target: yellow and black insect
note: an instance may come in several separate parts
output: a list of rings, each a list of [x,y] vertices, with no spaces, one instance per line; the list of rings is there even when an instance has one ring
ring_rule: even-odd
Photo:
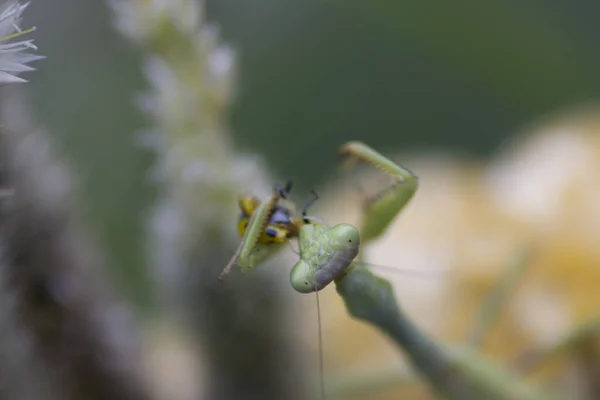
[[[275,187],[274,193],[267,199],[263,200],[246,196],[240,198],[239,203],[241,214],[238,223],[238,230],[242,238],[242,243],[221,275],[221,279],[227,273],[235,262],[244,271],[248,271],[269,258],[282,248],[285,243],[294,238],[298,241],[300,261],[291,271],[291,280],[293,288],[302,293],[321,290],[330,283],[352,264],[359,250],[358,229],[347,224],[330,227],[315,218],[306,216],[306,210],[317,200],[317,196],[305,207],[301,214],[296,213],[293,202],[287,198],[291,188],[291,182],[283,188]],[[380,236],[411,199],[418,189],[418,178],[410,171],[400,166],[363,143],[354,141],[345,144],[339,149],[342,155],[370,164],[393,178],[393,184],[365,200],[364,215],[360,235],[364,243]]]
[[[274,192],[278,197],[278,201],[272,210],[266,226],[265,226],[258,239],[258,243],[267,244],[277,243],[281,244],[292,238],[297,238],[300,230],[303,225],[310,222],[306,214],[307,210],[318,198],[314,192],[315,197],[304,208],[302,215],[298,215],[294,203],[288,200],[288,196],[291,190],[292,182],[289,180],[284,188],[275,187]],[[244,237],[251,217],[261,204],[261,200],[254,196],[246,196],[244,195],[239,198],[240,215],[238,221],[238,232],[241,237]]]

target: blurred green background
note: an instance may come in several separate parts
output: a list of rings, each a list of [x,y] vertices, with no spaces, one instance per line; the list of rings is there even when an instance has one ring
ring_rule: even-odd
[[[340,143],[350,139],[363,140],[384,152],[438,148],[485,157],[519,128],[542,116],[595,100],[600,94],[600,54],[597,50],[599,3],[591,0],[567,2],[554,0],[521,2],[513,0],[487,2],[458,0],[452,2],[360,0],[208,0],[206,18],[220,25],[223,39],[237,50],[239,57],[239,87],[231,118],[231,130],[241,151],[260,152],[279,177],[294,179],[301,189],[317,185],[329,176],[338,160],[334,154]],[[97,0],[33,1],[23,26],[37,25],[36,43],[47,59],[38,63],[26,89],[37,120],[49,130],[78,175],[82,207],[88,222],[109,256],[117,283],[144,310],[152,305],[152,291],[144,261],[145,219],[153,202],[153,187],[146,177],[153,155],[137,147],[135,134],[146,126],[132,99],[145,87],[136,52],[112,28],[107,4]]]

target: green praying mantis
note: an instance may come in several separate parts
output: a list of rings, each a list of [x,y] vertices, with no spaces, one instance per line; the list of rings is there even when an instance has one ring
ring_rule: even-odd
[[[350,315],[373,324],[397,342],[406,352],[413,366],[426,380],[435,392],[447,399],[541,400],[557,398],[524,382],[516,375],[468,348],[447,351],[421,331],[400,309],[390,282],[375,275],[368,269],[355,267],[362,263],[357,259],[361,245],[380,237],[413,197],[420,184],[417,176],[361,142],[352,141],[339,148],[342,155],[369,164],[393,178],[393,184],[372,196],[366,198],[363,207],[363,219],[360,230],[349,224],[343,223],[330,227],[317,218],[308,215],[308,209],[317,200],[317,195],[298,213],[293,202],[288,199],[291,184],[275,188],[272,195],[263,201],[254,197],[243,196],[238,200],[241,212],[237,228],[243,240],[220,276],[221,281],[236,263],[244,272],[248,272],[274,255],[290,240],[297,239],[299,260],[291,270],[290,281],[293,288],[300,293],[317,293],[317,306],[319,322],[320,317],[318,292],[334,281]],[[321,398],[325,398],[322,351],[320,351]],[[319,349],[322,341],[319,327]]]
[[[361,234],[364,241],[372,240],[380,236],[414,195],[418,187],[418,178],[410,171],[401,167],[363,143],[354,141],[345,144],[339,149],[342,155],[370,164],[393,177],[393,184],[374,195],[365,199],[363,223],[360,231],[351,224],[343,223],[330,227],[317,218],[308,215],[308,209],[319,198],[313,190],[314,197],[304,208],[301,215],[297,213],[294,204],[287,199],[291,188],[291,181],[283,188],[276,186],[271,196],[263,201],[251,196],[240,196],[239,203],[241,213],[238,224],[238,231],[242,236],[242,240],[236,252],[221,274],[220,279],[229,273],[235,263],[246,273],[278,252],[285,243],[294,238],[298,241],[300,259],[291,270],[290,283],[295,290],[301,293],[318,292],[335,280],[342,278],[356,261],[361,243]],[[319,324],[319,347],[321,347],[320,314],[319,299],[317,294],[317,305]],[[325,388],[321,380],[322,397],[325,398]],[[322,380],[323,362],[321,357],[320,367]]]
[[[234,264],[238,264],[244,271],[248,271],[260,264],[278,251],[284,243],[294,238],[298,240],[300,259],[291,270],[290,281],[293,288],[302,293],[309,293],[321,290],[336,279],[342,277],[358,255],[361,241],[368,242],[380,236],[414,195],[418,187],[418,177],[408,170],[401,167],[363,143],[354,141],[341,146],[340,153],[345,156],[360,160],[377,168],[393,177],[394,183],[373,196],[366,198],[363,206],[364,216],[360,230],[349,224],[343,223],[330,227],[315,217],[308,216],[307,210],[318,198],[314,192],[315,198],[304,207],[302,215],[298,215],[293,205],[288,199],[291,183],[287,184],[285,188],[276,187],[273,194],[263,202],[253,197],[241,196],[240,201],[241,214],[238,230],[242,236],[242,241],[236,253],[221,275],[221,279],[228,273]]]

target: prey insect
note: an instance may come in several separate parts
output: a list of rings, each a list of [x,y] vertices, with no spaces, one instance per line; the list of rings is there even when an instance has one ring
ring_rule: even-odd
[[[301,226],[302,222],[295,214],[295,208],[293,203],[287,200],[292,188],[292,182],[288,181],[283,189],[276,185],[274,189],[274,195],[277,199],[277,203],[269,203],[267,206],[270,214],[268,222],[258,239],[258,243],[271,244],[284,243],[287,239],[298,236],[298,231]],[[240,236],[244,237],[252,216],[261,204],[261,200],[254,196],[241,196],[239,199],[239,205],[241,212],[238,222],[238,232]]]
[[[264,201],[252,196],[241,196],[238,201],[241,212],[238,222],[238,232],[243,238],[236,252],[219,277],[220,281],[229,273],[233,265],[237,264],[243,272],[247,272],[259,264],[265,261],[281,249],[290,239],[297,238],[300,230],[304,224],[308,222],[308,217],[305,216],[307,209],[316,201],[316,197],[306,205],[303,213],[304,217],[298,216],[294,204],[287,199],[291,190],[292,184],[289,180],[283,189],[276,185],[272,195]]]

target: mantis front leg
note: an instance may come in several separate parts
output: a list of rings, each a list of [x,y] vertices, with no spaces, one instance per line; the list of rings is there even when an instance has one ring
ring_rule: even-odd
[[[340,154],[356,158],[377,168],[392,177],[396,181],[391,186],[368,198],[364,205],[364,213],[360,231],[363,243],[373,240],[383,234],[393,220],[412,198],[418,189],[419,180],[417,176],[410,171],[400,166],[363,143],[356,141],[346,143],[340,149]]]
[[[252,215],[247,226],[241,242],[233,257],[219,276],[219,280],[223,280],[224,276],[229,273],[233,265],[237,263],[245,270],[249,270],[263,260],[269,257],[276,248],[268,245],[258,243],[260,238],[263,233],[268,222],[276,207],[278,202],[281,197],[281,193],[275,193],[270,197],[259,205]],[[260,250],[256,253],[257,248]]]

